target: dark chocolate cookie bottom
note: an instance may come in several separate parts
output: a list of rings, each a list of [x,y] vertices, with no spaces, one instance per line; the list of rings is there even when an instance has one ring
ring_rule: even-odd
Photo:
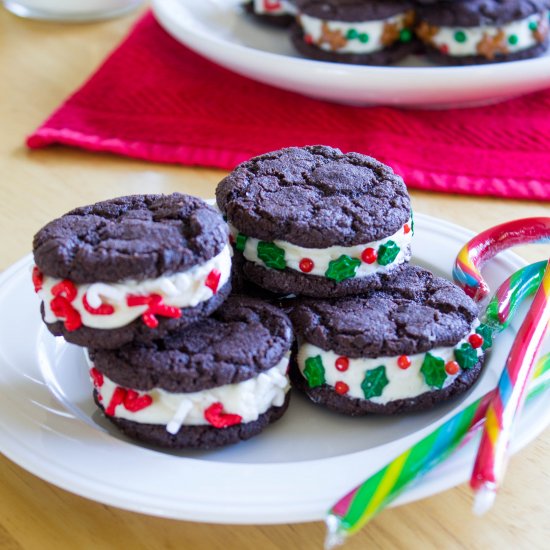
[[[302,375],[295,361],[292,361],[289,374],[293,387],[306,394],[313,403],[323,406],[333,411],[350,416],[360,416],[372,414],[392,415],[411,412],[429,410],[439,403],[464,393],[475,383],[481,373],[484,357],[483,355],[477,364],[471,370],[465,370],[456,378],[452,384],[440,390],[426,392],[413,398],[395,400],[384,404],[377,404],[364,399],[352,398],[337,394],[332,386],[324,385],[314,388],[309,387],[306,380]]]
[[[172,434],[167,431],[165,425],[149,424],[144,424],[110,416],[105,417],[129,438],[160,447],[174,449],[192,448],[206,450],[237,443],[246,440],[259,434],[270,424],[281,418],[287,409],[290,399],[290,391],[286,396],[285,401],[281,407],[271,407],[255,421],[223,428],[216,428],[207,425],[183,426],[176,434]],[[103,406],[98,402],[96,390],[94,393],[94,399],[99,408],[104,412]]]
[[[249,16],[253,17],[256,21],[266,25],[282,28],[288,27],[292,24],[296,17],[290,14],[275,15],[263,14],[259,14],[254,11],[254,0],[249,0],[243,7],[245,11]]]
[[[316,60],[351,64],[370,65],[388,65],[399,61],[409,55],[422,51],[421,43],[414,38],[408,42],[398,42],[391,46],[378,51],[367,54],[347,53],[338,53],[338,51],[328,51],[307,43],[304,39],[304,34],[301,26],[297,23],[291,27],[291,37],[294,47],[302,54],[307,57]]]

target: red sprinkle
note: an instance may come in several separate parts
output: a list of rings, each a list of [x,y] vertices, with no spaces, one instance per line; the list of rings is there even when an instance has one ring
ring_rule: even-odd
[[[104,381],[104,379],[103,374],[93,367],[92,367],[89,372],[90,376],[92,379],[94,387],[99,388],[103,385]]]
[[[448,375],[454,375],[458,373],[460,369],[460,368],[459,364],[455,361],[450,361],[445,364],[445,369]]]
[[[304,37],[304,41],[308,44],[312,44],[314,41],[312,36],[308,34],[307,33]]]
[[[77,289],[75,285],[69,279],[64,279],[57,284],[52,287],[51,291],[54,296],[62,296],[71,302],[76,298],[77,294]]]
[[[89,303],[85,293],[82,298],[82,302],[85,310],[90,313],[96,315],[110,315],[114,313],[114,307],[109,304],[101,304],[98,308],[93,308]]]
[[[410,358],[406,355],[402,355],[398,357],[397,362],[399,368],[403,370],[407,369],[411,366],[411,362]]]
[[[116,387],[115,391],[114,391],[108,406],[105,410],[105,414],[112,416],[114,415],[116,407],[121,404],[123,404],[124,400],[126,396],[126,390],[121,387]]]
[[[205,286],[211,289],[214,294],[216,294],[221,276],[221,272],[217,269],[213,269],[207,276],[205,280]]]
[[[335,390],[339,395],[343,395],[347,393],[349,391],[349,387],[345,382],[339,381],[335,383]]]
[[[44,276],[37,266],[34,266],[32,272],[32,280],[34,287],[35,292],[39,292],[43,287],[43,282]]]
[[[404,232],[404,234],[408,234],[411,230],[410,226],[407,224],[405,224],[403,228]]]
[[[134,390],[128,389],[124,398],[124,407],[131,412],[136,412],[145,408],[151,405],[153,401],[152,396],[145,394],[140,396],[139,393]]]
[[[142,319],[145,325],[151,328],[156,328],[158,325],[158,320],[156,315],[172,318],[177,318],[181,317],[181,312],[180,308],[164,305],[162,296],[157,294],[152,294],[150,295],[128,295],[126,300],[129,307],[147,305],[148,307],[146,311],[142,314]]]
[[[374,263],[377,259],[377,253],[375,249],[370,247],[364,250],[361,256],[361,258],[365,263],[370,264]]]
[[[210,424],[216,428],[223,428],[238,424],[242,422],[242,418],[240,415],[223,413],[223,405],[221,402],[217,402],[208,407],[204,412],[204,417]]]
[[[312,271],[314,267],[314,262],[309,258],[304,258],[300,261],[299,266],[300,270],[305,273],[308,273]]]
[[[470,335],[468,339],[469,342],[474,349],[480,348],[483,344],[484,340],[482,336],[476,333]]]
[[[445,44],[441,46],[440,47],[439,49],[441,54],[447,55],[449,53],[449,49],[448,45]]]
[[[335,364],[336,369],[341,372],[348,370],[349,366],[349,360],[346,356],[341,356],[336,359]]]
[[[235,236],[234,238],[233,234],[229,234],[229,241],[231,245],[234,245],[235,243]]]
[[[62,296],[55,296],[50,303],[50,308],[56,317],[64,319],[64,326],[66,330],[71,331],[76,330],[82,326],[81,316],[77,310],[71,305],[69,300]]]

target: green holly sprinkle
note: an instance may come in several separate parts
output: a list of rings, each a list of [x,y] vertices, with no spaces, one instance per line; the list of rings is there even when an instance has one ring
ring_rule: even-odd
[[[238,233],[236,238],[235,241],[235,247],[238,251],[243,252],[245,248],[248,238],[245,234]]]
[[[384,244],[379,247],[377,260],[380,265],[385,266],[390,264],[395,260],[398,255],[400,251],[400,248],[394,241],[390,240]]]
[[[359,35],[357,30],[352,28],[347,31],[346,37],[348,40],[352,40],[358,38]]]
[[[367,43],[369,40],[369,35],[365,33],[361,33],[360,35],[359,33],[359,41],[362,43]]]
[[[493,329],[489,325],[481,324],[477,327],[475,332],[483,337],[482,351],[490,348],[493,344]]]
[[[266,266],[273,269],[282,270],[286,268],[285,251],[281,248],[272,243],[260,241],[257,246],[257,252],[258,256]]]
[[[335,280],[336,282],[340,282],[346,279],[352,278],[355,276],[357,269],[361,264],[361,260],[346,255],[342,255],[337,259],[329,262],[329,266],[325,274],[327,278]]]
[[[399,38],[401,42],[410,42],[412,38],[412,32],[409,28],[405,28],[400,31],[400,36]]]
[[[442,388],[447,377],[447,374],[445,368],[445,361],[441,358],[434,356],[429,353],[427,353],[420,369],[428,386],[441,389]]]
[[[478,358],[477,351],[468,343],[463,343],[460,347],[455,349],[454,352],[456,360],[462,369],[469,370],[475,366],[478,362]]]
[[[510,45],[515,45],[517,44],[519,40],[517,35],[511,35],[508,37],[508,41]]]
[[[365,371],[365,376],[361,385],[365,398],[368,399],[379,396],[383,393],[384,388],[390,383],[386,375],[386,370],[384,366],[379,366],[377,368]]]
[[[455,32],[454,37],[455,41],[459,43],[463,43],[466,42],[467,38],[467,36],[465,32],[460,30],[460,31]]]
[[[531,21],[529,24],[529,29],[534,32],[538,30],[538,23],[535,21]]]
[[[413,236],[414,234],[414,218],[412,208],[410,212],[411,224],[411,229]]]
[[[323,365],[322,360],[320,355],[314,357],[310,357],[306,359],[305,364],[304,374],[307,380],[308,384],[310,388],[314,388],[323,385],[325,382],[325,370]]]

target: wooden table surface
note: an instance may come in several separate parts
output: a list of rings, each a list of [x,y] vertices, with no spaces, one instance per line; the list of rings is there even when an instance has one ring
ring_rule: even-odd
[[[90,74],[125,34],[139,13],[107,22],[81,25],[67,25],[20,20],[0,8],[0,232],[2,239],[0,270],[5,268],[30,251],[32,236],[44,223],[76,206],[124,194],[181,191],[210,198],[224,171],[153,164],[107,155],[94,154],[58,147],[30,153],[24,146],[25,137]],[[319,523],[270,526],[243,526],[211,525],[163,519],[124,511],[76,496],[37,478],[0,455],[0,549],[128,548],[243,549],[321,549],[325,528]],[[346,545],[350,550],[364,548],[496,548],[550,548],[550,474],[550,433],[549,429],[510,462],[505,484],[493,510],[481,520],[471,514],[471,493],[466,485],[410,505],[386,511]],[[547,205],[537,203],[412,192],[414,211],[441,217],[477,231],[512,218],[550,214]],[[544,258],[549,249],[536,246],[518,250],[530,261]]]

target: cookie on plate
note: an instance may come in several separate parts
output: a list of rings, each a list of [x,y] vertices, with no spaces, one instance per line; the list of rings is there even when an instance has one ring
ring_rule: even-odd
[[[381,274],[397,269],[411,257],[410,247],[413,231],[409,196],[403,180],[387,166],[370,157],[356,153],[343,153],[339,150],[324,146],[283,149],[254,158],[240,165],[218,185],[216,192],[218,206],[227,219],[237,253],[244,256],[243,273],[249,280],[270,291],[284,295],[291,294],[324,297],[350,295],[378,285]]]
[[[286,410],[289,398],[288,363],[293,336],[290,321],[280,310],[257,299],[233,295],[211,316],[183,330],[158,340],[154,345],[145,348],[136,343],[117,350],[88,350],[92,367],[90,371],[96,402],[110,421],[129,437],[155,445],[172,448],[196,448],[207,449],[238,442],[258,434],[269,424],[280,418]]]
[[[297,50],[305,56],[318,60],[371,65],[384,65],[395,62],[414,52],[417,47],[413,31],[415,18],[413,1],[404,0],[295,0],[298,11],[297,23],[292,27],[292,41]]]
[[[463,291],[448,281],[418,266],[407,266],[398,274],[387,276],[382,287],[359,296],[330,300],[304,300],[290,313],[299,344],[291,368],[291,377],[294,386],[302,390],[314,402],[341,413],[354,416],[370,413],[393,414],[408,411],[429,409],[437,403],[466,391],[476,380],[480,373],[485,349],[490,343],[490,336],[477,319],[477,306]]]
[[[252,16],[259,22],[278,27],[287,27],[294,21],[296,10],[293,0],[249,0],[244,5],[245,11]]]
[[[470,0],[466,1],[444,2],[418,8],[418,24],[416,34],[426,47],[426,53],[432,59],[440,63],[463,65],[518,60],[537,56],[545,53],[548,47],[550,3],[546,0]]]
[[[75,209],[43,227],[34,237],[33,248],[35,264],[33,275],[36,290],[41,298],[43,318],[50,332],[57,336],[62,335],[69,342],[88,347],[115,348],[132,341],[146,342],[172,330],[176,330],[208,316],[221,304],[230,292],[231,255],[226,225],[217,211],[198,198],[175,193],[171,195],[137,195],[118,198]]]

